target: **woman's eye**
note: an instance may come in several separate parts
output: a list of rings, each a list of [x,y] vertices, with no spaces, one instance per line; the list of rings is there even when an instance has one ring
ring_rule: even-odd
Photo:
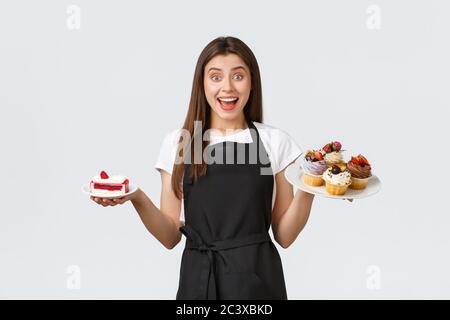
[[[215,75],[210,78],[214,81],[219,81],[220,80],[220,76]]]
[[[239,74],[237,74],[233,77],[237,80],[242,80],[243,78],[243,76]]]

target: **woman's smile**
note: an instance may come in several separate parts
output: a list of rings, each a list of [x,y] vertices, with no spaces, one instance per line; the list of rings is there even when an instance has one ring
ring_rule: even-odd
[[[217,100],[221,109],[225,111],[230,111],[234,109],[238,102],[239,98],[240,97],[234,96],[221,96],[223,97],[218,97]]]

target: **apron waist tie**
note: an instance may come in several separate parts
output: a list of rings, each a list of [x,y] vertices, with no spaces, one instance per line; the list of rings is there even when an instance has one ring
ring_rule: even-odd
[[[208,265],[202,271],[200,284],[201,296],[203,300],[210,299],[215,300],[217,299],[215,271],[215,254],[219,254],[225,261],[224,257],[220,251],[268,242],[272,241],[268,232],[253,234],[244,237],[233,239],[216,241],[209,243],[205,243],[197,231],[189,225],[186,225],[179,228],[180,232],[185,235],[189,241],[186,244],[186,249],[197,250],[207,255],[208,259]]]

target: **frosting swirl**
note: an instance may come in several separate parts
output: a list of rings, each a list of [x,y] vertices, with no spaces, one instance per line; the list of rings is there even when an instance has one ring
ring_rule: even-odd
[[[324,158],[327,164],[337,164],[341,162],[342,160],[342,153],[339,151],[333,151],[333,152],[325,154]]]
[[[371,173],[371,166],[369,165],[362,166],[354,164],[354,163],[350,161],[350,162],[347,163],[347,168],[350,173],[351,173],[352,177],[358,178],[361,179],[369,178],[372,174]]]
[[[343,186],[347,186],[351,184],[351,175],[349,171],[343,171],[337,174],[333,174],[331,170],[332,170],[332,168],[328,168],[323,174],[323,176],[322,176],[325,181],[330,183],[334,185]]]
[[[302,166],[305,172],[309,174],[316,175],[322,175],[323,173],[327,168],[326,162],[325,160],[315,161],[310,161],[306,160],[303,156],[302,161]]]

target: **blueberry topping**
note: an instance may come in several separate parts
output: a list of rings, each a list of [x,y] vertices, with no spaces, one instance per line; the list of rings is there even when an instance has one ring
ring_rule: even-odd
[[[339,166],[333,165],[331,171],[333,174],[338,174],[342,172],[342,171]]]

